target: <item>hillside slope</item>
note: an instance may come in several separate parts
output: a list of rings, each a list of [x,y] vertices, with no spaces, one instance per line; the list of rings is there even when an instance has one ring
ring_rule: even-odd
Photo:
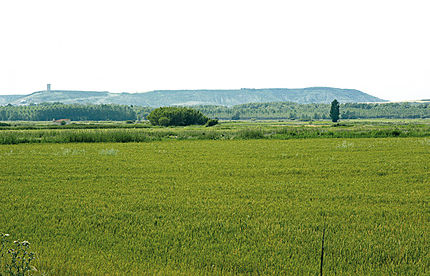
[[[258,89],[222,90],[160,90],[142,93],[115,93],[91,91],[82,91],[52,90],[51,92],[43,91],[35,92],[29,95],[17,96],[0,96],[0,104],[6,104],[10,103],[16,105],[49,102],[60,102],[68,104],[74,103],[111,104],[118,104],[148,106],[154,107],[176,105],[217,105],[230,106],[249,103],[278,102],[315,103],[330,103],[333,99],[337,99],[340,103],[355,102],[383,102],[383,100],[360,91],[351,89],[344,89],[325,87],[313,87],[309,88],[293,89],[280,88]]]

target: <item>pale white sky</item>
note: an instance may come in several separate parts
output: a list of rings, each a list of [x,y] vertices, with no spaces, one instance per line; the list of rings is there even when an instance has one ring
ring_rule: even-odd
[[[303,0],[299,1],[251,0],[155,0],[151,1],[41,0],[0,0],[0,94],[25,94],[45,89],[47,83],[52,83],[52,89],[103,90],[114,92],[143,92],[158,89],[290,88],[321,86],[358,89],[378,97],[391,100],[406,100],[430,98],[430,0],[406,0],[402,1],[368,0]]]

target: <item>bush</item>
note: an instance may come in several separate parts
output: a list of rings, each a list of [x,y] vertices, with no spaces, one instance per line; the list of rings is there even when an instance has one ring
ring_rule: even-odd
[[[206,122],[205,126],[208,127],[210,127],[215,125],[218,124],[218,119],[210,119]]]
[[[393,130],[391,134],[393,135],[391,136],[397,137],[401,135],[401,131],[397,130]]]
[[[147,118],[152,125],[171,126],[176,126],[199,125],[204,125],[209,119],[203,115],[200,111],[195,110],[191,108],[181,107],[161,107],[155,109],[149,114]]]
[[[349,125],[342,123],[337,123],[332,125],[334,127],[345,127]]]

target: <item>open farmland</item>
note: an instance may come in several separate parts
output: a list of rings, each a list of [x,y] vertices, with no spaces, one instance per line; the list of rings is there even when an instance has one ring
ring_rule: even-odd
[[[0,232],[9,233],[16,239],[28,239],[37,255],[35,266],[41,271],[55,274],[72,273],[114,274],[123,273],[210,273],[315,274],[319,273],[322,229],[326,222],[324,272],[350,274],[430,274],[430,138],[419,138],[349,139],[237,140],[191,140],[142,143],[89,143],[0,145]]]

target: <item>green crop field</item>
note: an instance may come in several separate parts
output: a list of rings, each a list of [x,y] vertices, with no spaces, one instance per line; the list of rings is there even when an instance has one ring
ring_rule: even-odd
[[[39,271],[53,275],[62,274],[221,274],[237,273],[306,275],[319,273],[322,231],[326,223],[324,271],[330,274],[430,274],[430,139],[426,137],[411,138],[301,139],[282,140],[270,139],[248,140],[178,140],[143,143],[55,143],[0,145],[0,233],[10,233],[12,239],[29,240],[37,258],[33,263]]]

